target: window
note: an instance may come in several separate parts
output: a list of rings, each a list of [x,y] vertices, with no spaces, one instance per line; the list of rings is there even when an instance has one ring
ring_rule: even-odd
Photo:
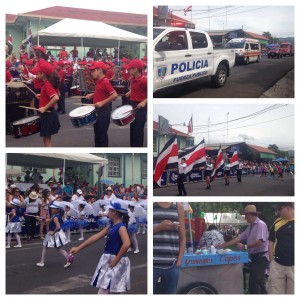
[[[251,43],[250,46],[252,50],[259,50],[259,45],[257,44]]]
[[[169,51],[182,50],[187,49],[187,43],[186,32],[184,31],[172,31],[164,36],[157,44],[155,48],[156,51]]]
[[[121,177],[121,158],[119,157],[108,157],[108,176],[111,177]]]
[[[205,34],[197,32],[190,32],[190,36],[191,35],[193,49],[206,48],[208,47],[208,44],[207,39]]]
[[[142,158],[141,161],[141,171],[142,179],[147,179],[147,160]]]

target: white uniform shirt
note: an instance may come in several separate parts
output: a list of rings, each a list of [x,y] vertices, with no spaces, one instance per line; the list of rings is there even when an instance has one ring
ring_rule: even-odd
[[[186,163],[180,163],[178,164],[179,174],[185,174],[187,165]]]

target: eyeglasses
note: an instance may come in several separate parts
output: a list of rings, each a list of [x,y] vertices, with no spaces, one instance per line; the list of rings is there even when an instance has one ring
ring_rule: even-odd
[[[17,190],[14,192],[18,193],[21,191]]]

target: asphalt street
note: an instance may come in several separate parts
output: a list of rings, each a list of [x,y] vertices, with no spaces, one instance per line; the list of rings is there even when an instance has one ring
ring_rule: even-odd
[[[213,181],[211,185],[211,190],[206,190],[206,185],[205,181],[193,183],[185,183],[185,186],[188,196],[199,196],[203,197],[214,196],[294,196],[294,178],[290,175],[284,174],[284,181],[272,180],[267,177],[259,177],[258,175],[252,176],[251,175],[242,177],[242,182],[238,183],[235,177],[230,178],[230,185],[225,187],[225,183],[224,179],[218,179]],[[154,196],[175,196],[178,194],[177,185],[172,185],[172,186],[154,189]]]
[[[58,134],[52,136],[52,139],[54,147],[94,147],[94,134],[93,125],[85,126],[78,128],[73,127],[69,114],[73,109],[80,107],[81,99],[79,96],[74,96],[69,98],[66,97],[66,115],[59,114],[59,119],[61,126]],[[109,140],[109,147],[130,147],[130,125],[118,126],[111,121],[108,132]],[[43,147],[43,141],[38,132],[32,135],[16,138],[11,134],[6,136],[6,147]],[[122,100],[119,96],[116,101],[113,102],[113,110],[122,105]],[[147,147],[147,122],[144,129],[144,147]]]
[[[90,285],[91,280],[101,255],[104,249],[105,239],[101,240],[77,253],[73,264],[68,268],[64,268],[65,260],[57,250],[53,249],[48,250],[44,267],[37,267],[36,263],[40,261],[42,250],[42,241],[38,239],[31,242],[22,241],[23,248],[13,248],[16,242],[13,241],[10,249],[6,249],[6,294],[97,294],[98,289]],[[126,294],[147,294],[147,234],[138,234],[137,238],[139,245],[140,253],[135,254],[133,252],[127,253],[131,263],[131,290]],[[79,234],[72,234],[72,242],[63,247],[67,252],[72,246],[76,246],[80,243],[78,240]],[[93,233],[85,233],[85,238],[88,238]]]

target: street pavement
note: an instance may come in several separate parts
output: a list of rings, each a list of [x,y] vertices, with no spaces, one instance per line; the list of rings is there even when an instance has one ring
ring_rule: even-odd
[[[230,178],[230,185],[225,187],[225,183],[224,179],[217,179],[212,182],[211,186],[211,190],[207,190],[205,181],[198,182],[194,183],[185,183],[185,186],[188,196],[199,196],[203,197],[212,196],[294,196],[294,178],[290,175],[284,174],[284,181],[271,180],[267,177],[259,177],[259,175],[251,176],[253,175],[243,176],[242,178],[242,182],[238,183],[235,177]],[[172,186],[160,188],[153,189],[154,196],[175,196],[178,194],[177,185],[172,185]]]
[[[57,250],[53,249],[48,249],[46,257],[45,267],[36,267],[36,263],[40,261],[42,250],[42,240],[36,239],[32,242],[22,241],[23,248],[13,248],[16,242],[13,241],[10,249],[6,249],[6,294],[97,294],[98,289],[90,285],[91,280],[99,260],[104,249],[105,239],[98,241],[94,244],[82,250],[75,255],[74,263],[68,268],[64,268],[65,260]],[[147,294],[147,234],[138,234],[137,238],[139,245],[140,253],[135,254],[133,252],[127,253],[131,263],[131,290],[125,294]],[[72,242],[63,247],[67,252],[71,247],[79,245],[78,234],[72,234]],[[94,233],[85,233],[85,239],[86,239]]]
[[[94,147],[94,134],[93,125],[85,126],[78,128],[73,127],[69,115],[70,111],[76,108],[80,107],[81,97],[77,96],[69,97],[66,97],[66,115],[59,114],[59,120],[61,124],[61,127],[58,134],[52,136],[52,140],[54,147]],[[111,121],[108,132],[109,140],[109,147],[130,147],[130,125],[118,126]],[[16,138],[11,134],[6,136],[6,147],[43,147],[43,141],[38,132],[32,135],[18,138]],[[122,100],[119,96],[116,101],[113,102],[113,110],[122,105]],[[144,147],[147,147],[147,122],[144,129]]]

